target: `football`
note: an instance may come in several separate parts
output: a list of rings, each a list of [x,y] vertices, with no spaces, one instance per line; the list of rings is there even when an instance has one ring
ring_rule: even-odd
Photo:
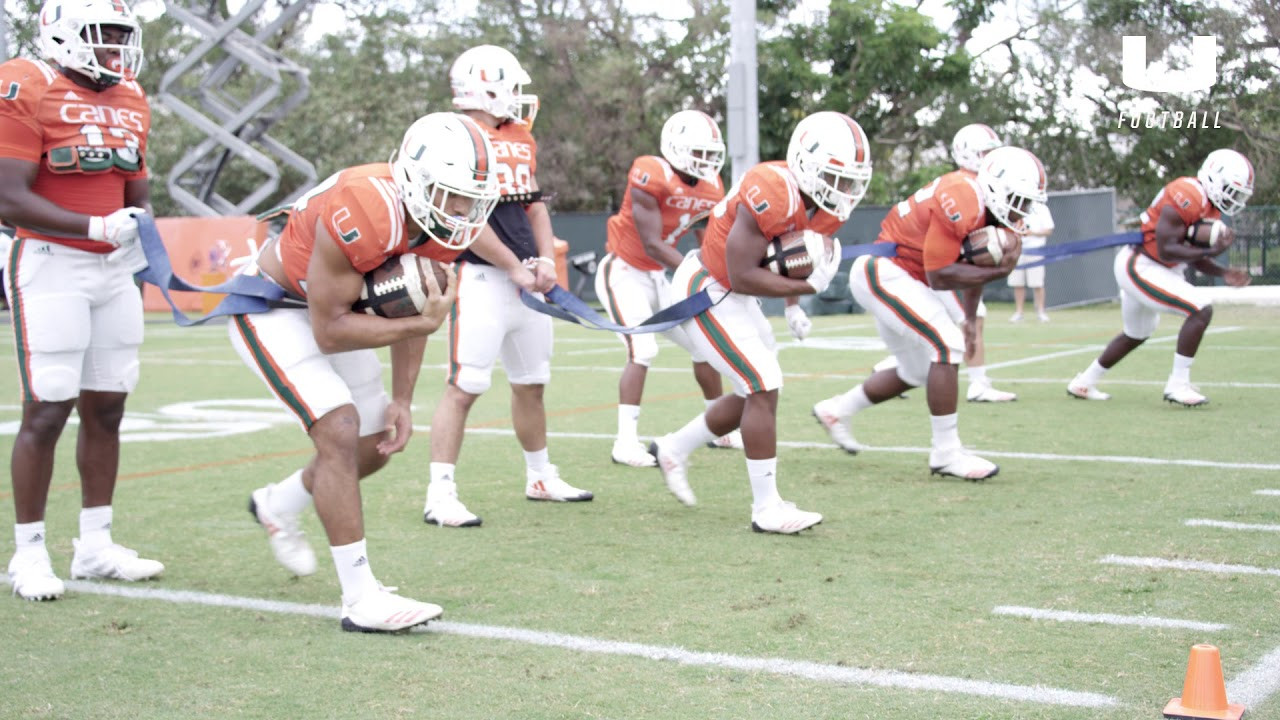
[[[1187,229],[1187,241],[1190,245],[1201,248],[1209,248],[1214,246],[1221,235],[1230,229],[1220,220],[1202,220],[1194,223]]]
[[[813,272],[814,260],[809,253],[807,241],[813,236],[821,236],[826,251],[830,253],[834,247],[830,236],[823,236],[812,230],[797,230],[784,233],[770,241],[760,265],[783,277],[798,279],[805,279]]]
[[[962,259],[976,266],[991,267],[999,265],[1005,254],[1021,245],[1021,236],[1003,227],[985,226],[970,233],[962,243]]]
[[[410,253],[390,257],[379,266],[365,274],[360,297],[352,309],[356,312],[391,318],[409,317],[420,313],[425,306],[428,293],[426,275],[428,266],[433,273],[442,292],[447,286],[446,265]]]

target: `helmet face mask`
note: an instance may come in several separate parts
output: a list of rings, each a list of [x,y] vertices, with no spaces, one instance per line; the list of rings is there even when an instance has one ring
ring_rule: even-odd
[[[486,112],[502,120],[522,121],[531,126],[539,108],[538,95],[524,93],[524,86],[531,83],[531,79],[514,55],[502,48],[491,45],[482,45],[467,50],[456,59],[450,70],[450,78],[454,107],[460,110],[478,110]]]
[[[39,15],[39,43],[44,57],[66,69],[80,73],[99,85],[107,86],[135,78],[143,63],[140,24],[123,0],[47,0]]]
[[[952,144],[952,156],[955,163],[959,168],[977,172],[985,155],[989,152],[1004,145],[1003,141],[995,131],[987,125],[979,123],[963,126],[954,136]]]
[[[844,222],[865,194],[872,175],[872,167],[866,135],[857,123],[843,114],[834,112],[819,112],[806,117],[797,125],[791,137],[786,160],[788,168],[796,178],[800,190],[810,197],[816,205]]]
[[[425,234],[434,241],[451,250],[465,250],[480,234],[497,202],[499,190],[493,163],[493,151],[487,136],[471,119],[452,113],[435,113],[419,118],[407,131],[401,146],[391,159],[392,176],[406,209]]]
[[[1208,155],[1198,172],[1197,177],[1210,200],[1224,215],[1234,216],[1242,210],[1253,193],[1254,183],[1254,175],[1251,163],[1239,152],[1229,149],[1218,149]]]
[[[986,208],[1002,224],[1011,229],[1021,230],[1023,218],[1031,214],[1036,204],[1047,202],[1046,178],[1042,165],[1032,153],[1020,148],[1007,146],[993,150],[986,154],[978,170],[977,183],[981,187]]]
[[[660,147],[663,157],[675,170],[712,183],[717,179],[724,164],[726,150],[719,127],[711,117],[699,111],[689,110],[675,113],[665,122],[662,130]]]

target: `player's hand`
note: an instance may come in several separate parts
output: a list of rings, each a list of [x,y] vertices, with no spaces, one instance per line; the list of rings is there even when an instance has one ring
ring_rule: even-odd
[[[124,269],[130,274],[135,274],[147,268],[149,264],[140,241],[136,241],[119,247],[107,254],[107,261]]]
[[[792,333],[796,340],[802,341],[808,337],[812,328],[812,323],[810,319],[803,309],[799,304],[786,305],[784,313],[786,321]]]
[[[819,259],[810,275],[806,280],[810,286],[814,288],[814,293],[821,293],[827,288],[838,271],[842,258],[842,250],[838,239],[832,237],[832,252],[824,257],[821,252],[815,253],[813,248],[809,249],[811,256]]]
[[[88,233],[89,239],[109,244],[115,248],[125,247],[132,244],[137,244],[139,237],[136,216],[146,212],[143,208],[133,207],[126,207],[104,216],[94,216],[90,218]]]
[[[539,257],[529,259],[530,269],[534,276],[534,287],[537,292],[544,293],[549,291],[558,283],[558,278],[553,260]]]
[[[1223,277],[1226,284],[1232,287],[1244,287],[1250,284],[1252,279],[1248,272],[1238,268],[1229,268],[1224,270]]]
[[[428,294],[422,311],[421,316],[427,319],[430,327],[429,333],[438,329],[453,306],[457,296],[457,282],[456,273],[453,264],[445,265],[446,285],[443,289],[439,287],[434,270],[430,269],[425,273],[425,277]]]
[[[1215,256],[1224,253],[1231,247],[1234,242],[1235,237],[1234,232],[1229,226],[1223,225],[1215,242],[1212,247]]]
[[[406,403],[391,401],[384,412],[386,437],[377,444],[377,449],[379,453],[385,456],[402,451],[407,445],[412,434],[413,430],[411,411]]]
[[[521,264],[508,271],[508,278],[518,287],[528,292],[538,292],[536,288],[537,280],[535,276],[526,265]]]

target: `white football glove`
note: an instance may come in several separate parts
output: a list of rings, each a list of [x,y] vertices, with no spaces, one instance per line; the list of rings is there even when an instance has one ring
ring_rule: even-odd
[[[796,340],[802,341],[807,338],[811,331],[812,327],[812,322],[803,309],[798,303],[794,305],[787,305],[784,312],[786,321],[792,333]]]
[[[130,274],[135,274],[147,268],[149,264],[145,256],[141,242],[136,239],[133,242],[123,245],[112,251],[107,256],[107,261],[125,269]]]
[[[821,293],[827,288],[838,271],[842,258],[842,251],[838,239],[832,238],[833,249],[830,255],[826,255],[824,242],[820,233],[806,233],[806,247],[811,257],[816,259],[815,266],[806,281],[813,287],[815,293]]]
[[[95,216],[90,218],[88,234],[89,239],[110,244],[117,249],[132,244],[136,244],[138,240],[138,225],[135,216],[146,212],[143,208],[133,207],[127,207],[113,212],[106,216]]]

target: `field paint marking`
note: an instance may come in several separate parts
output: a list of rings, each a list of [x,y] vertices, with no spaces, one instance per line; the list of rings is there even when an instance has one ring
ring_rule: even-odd
[[[1280,489],[1262,489],[1254,491],[1254,494],[1258,495],[1269,496],[1280,496]]]
[[[635,657],[684,665],[797,677],[823,682],[964,694],[1044,704],[1094,708],[1118,706],[1118,700],[1104,694],[973,680],[949,676],[853,668],[780,658],[761,658],[729,654],[691,651],[680,647],[660,646],[525,629],[443,621],[437,621],[418,631],[423,632],[499,640],[599,654]],[[124,585],[67,580],[67,588],[81,593],[295,615],[338,620],[339,608],[324,605],[296,603],[191,591],[155,589]]]
[[[1232,530],[1256,531],[1271,532],[1280,532],[1280,525],[1274,524],[1254,524],[1225,521],[1220,521],[1208,519],[1189,519],[1185,521],[1185,525],[1191,527],[1209,527]]]
[[[1280,383],[1265,383],[1222,381],[1206,381],[1196,380],[1195,385],[1202,387],[1240,388],[1249,389],[1280,389]],[[1071,378],[1028,378],[1001,376],[998,380],[1005,383],[1021,384],[1060,384],[1065,388]],[[1099,384],[1108,386],[1113,385],[1144,386],[1162,386],[1166,385],[1167,380],[1123,380],[1107,378]]]
[[[1056,461],[1101,462],[1106,463],[1175,466],[1272,471],[1280,469],[1280,463],[1245,463],[1187,459],[1166,459],[1130,456],[1088,455],[1071,455],[983,450],[973,450],[985,456],[1024,459]],[[552,438],[614,440],[614,434],[575,432],[547,431],[547,437]],[[865,451],[907,454],[927,454],[931,449],[927,447],[889,446],[864,446]],[[796,449],[836,449],[832,443],[805,441],[779,441],[777,446]],[[464,432],[471,434],[514,435],[514,429],[489,427],[485,428],[468,426]],[[430,432],[430,425],[413,425],[416,432]]]
[[[997,606],[992,610],[992,614],[1033,619],[1098,624],[1187,629],[1206,631],[1217,631],[1229,629],[1230,625],[1218,623],[1213,623],[1155,617],[1142,615],[1122,615],[1106,613],[1086,613],[1040,609],[1016,606]]]
[[[988,371],[992,370],[1029,364],[1047,360],[1089,353],[1096,353],[1100,351],[1100,346],[1094,346],[1072,350],[1067,350],[997,363],[990,363],[986,365]],[[1230,327],[1208,329],[1205,334],[1218,334],[1238,331],[1244,328],[1237,326],[1228,326]],[[1163,337],[1149,339],[1145,344],[1169,343],[1177,340],[1177,334]]]
[[[1153,569],[1168,569],[1177,570],[1200,571],[1222,574],[1266,575],[1280,577],[1280,569],[1274,568],[1267,568],[1245,565],[1217,563],[1191,560],[1170,560],[1161,558],[1108,555],[1100,559],[1100,563],[1106,564],[1143,567]]]
[[[1280,647],[1277,647],[1262,658],[1256,665],[1237,676],[1226,685],[1227,695],[1231,702],[1243,704],[1250,708],[1260,705],[1280,689]]]

